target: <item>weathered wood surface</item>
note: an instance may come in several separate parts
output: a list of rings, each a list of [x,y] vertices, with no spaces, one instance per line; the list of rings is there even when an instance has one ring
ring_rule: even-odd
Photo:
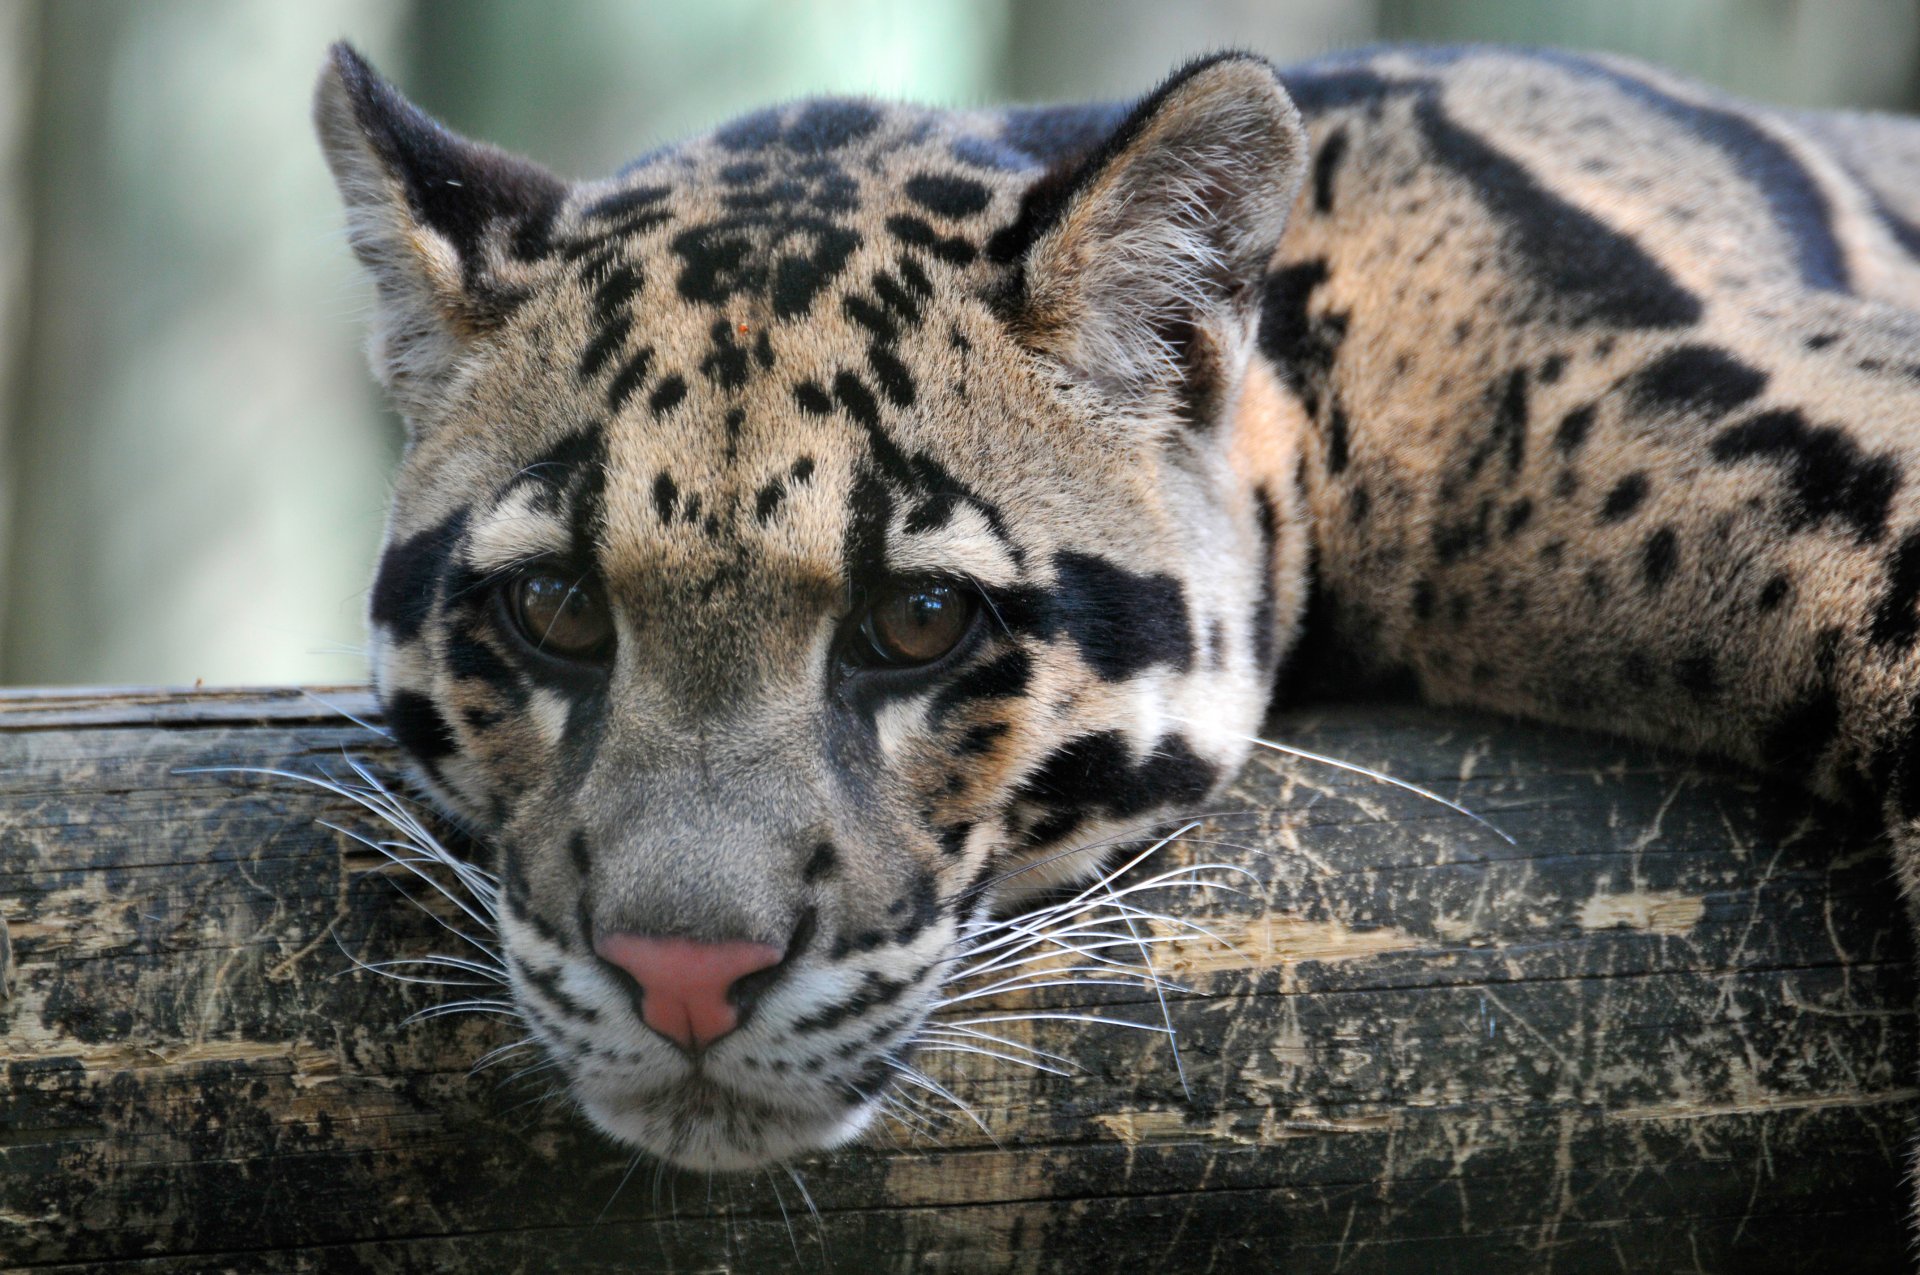
[[[1377,765],[1474,807],[1514,838],[1513,846],[1432,802],[1326,767],[1267,758],[1249,770],[1224,815],[1166,853],[1240,862],[1256,873],[1246,892],[1165,898],[1234,945],[1183,940],[1162,952],[1161,967],[1193,990],[1169,998],[1191,1099],[1161,1036],[1076,1023],[1007,1026],[1083,1067],[1054,1077],[987,1058],[944,1056],[927,1063],[992,1130],[950,1122],[936,1145],[900,1129],[796,1166],[818,1216],[789,1176],[656,1178],[542,1096],[547,1076],[506,1085],[469,1064],[513,1036],[509,1025],[466,1014],[399,1026],[443,992],[358,972],[352,964],[447,948],[448,935],[396,892],[375,857],[320,821],[377,832],[366,815],[309,787],[200,769],[251,765],[344,775],[344,754],[391,762],[380,740],[309,697],[289,694],[0,695],[0,903],[15,961],[0,1033],[0,1267],[19,1270],[262,1271],[1110,1271],[1119,1259],[1143,1271],[1875,1271],[1902,1265],[1900,1159],[1919,1102],[1910,949],[1883,854],[1793,792],[1615,743],[1407,709],[1354,708],[1284,716],[1272,730],[1303,746]],[[1009,1000],[1156,1022],[1160,1008],[1140,992],[1078,990]]]

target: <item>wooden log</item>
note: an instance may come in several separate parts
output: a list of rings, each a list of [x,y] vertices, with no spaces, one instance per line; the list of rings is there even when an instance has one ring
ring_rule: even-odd
[[[385,979],[354,964],[457,949],[448,908],[415,906],[377,855],[328,825],[383,836],[364,810],[300,782],[207,769],[245,766],[348,777],[347,756],[392,765],[385,743],[334,710],[369,711],[363,694],[218,693],[171,695],[13,693],[0,698],[0,904],[14,963],[0,1031],[0,1268],[79,1272],[140,1260],[140,1271],[1102,1271],[1124,1259],[1143,1271],[1885,1270],[1907,1260],[1899,1171],[1918,1102],[1912,956],[1887,862],[1868,837],[1780,786],[1609,742],[1402,707],[1298,711],[1272,722],[1274,736],[1389,771],[1473,808],[1514,843],[1430,800],[1330,767],[1267,754],[1252,765],[1219,815],[1162,852],[1159,865],[1216,860],[1244,867],[1243,893],[1169,888],[1156,901],[1232,945],[1156,922],[1179,1060],[1164,1034],[1072,1021],[1005,1022],[1001,1034],[1079,1062],[1060,1076],[979,1055],[927,1055],[926,1068],[986,1125],[951,1119],[931,1134],[893,1125],[858,1146],[753,1177],[662,1175],[587,1131],[540,1073],[510,1084],[472,1063],[514,1037],[512,1024],[469,1013],[402,1025],[409,1014],[464,992]],[[984,1008],[1163,1021],[1150,990],[1082,987],[1002,997]]]

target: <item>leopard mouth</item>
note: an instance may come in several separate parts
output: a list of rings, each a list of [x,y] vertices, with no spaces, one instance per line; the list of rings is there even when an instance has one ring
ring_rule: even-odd
[[[704,1171],[752,1171],[790,1158],[839,1147],[862,1133],[882,1108],[878,1095],[852,1103],[788,1101],[761,1091],[750,1091],[697,1072],[670,1086],[617,1090],[602,1083],[585,1090],[576,1082],[575,1094],[585,1115],[603,1133],[624,1145],[635,1147],[679,1168]]]

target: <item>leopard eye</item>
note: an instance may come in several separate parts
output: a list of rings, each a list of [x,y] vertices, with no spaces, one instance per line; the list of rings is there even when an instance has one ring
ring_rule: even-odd
[[[907,667],[932,663],[952,651],[970,633],[975,613],[975,598],[970,592],[946,583],[926,583],[889,589],[869,607],[859,628],[872,663],[896,667]]]
[[[505,598],[508,613],[521,639],[537,651],[554,658],[580,662],[604,659],[611,649],[614,635],[611,618],[603,600],[587,581],[537,569],[518,576],[509,582]]]

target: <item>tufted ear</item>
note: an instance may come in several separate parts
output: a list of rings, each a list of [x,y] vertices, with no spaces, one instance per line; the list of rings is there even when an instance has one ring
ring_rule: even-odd
[[[522,294],[518,282],[546,248],[547,234],[566,191],[564,183],[536,165],[455,135],[408,102],[344,42],[332,46],[315,91],[314,118],[322,149],[347,208],[350,244],[375,281],[379,311],[371,349],[373,365],[413,426],[430,417],[450,377],[474,341],[499,324]]]
[[[1260,281],[1278,243],[1304,171],[1307,143],[1298,113],[1266,60],[1249,54],[1221,54],[1188,64],[1140,102],[1094,154],[1043,179],[1029,191],[1020,218],[989,243],[988,254],[1018,266],[1010,316],[1019,335],[1122,410],[1148,421],[1180,420],[1199,427],[1212,423],[1236,387],[1252,343]]]

